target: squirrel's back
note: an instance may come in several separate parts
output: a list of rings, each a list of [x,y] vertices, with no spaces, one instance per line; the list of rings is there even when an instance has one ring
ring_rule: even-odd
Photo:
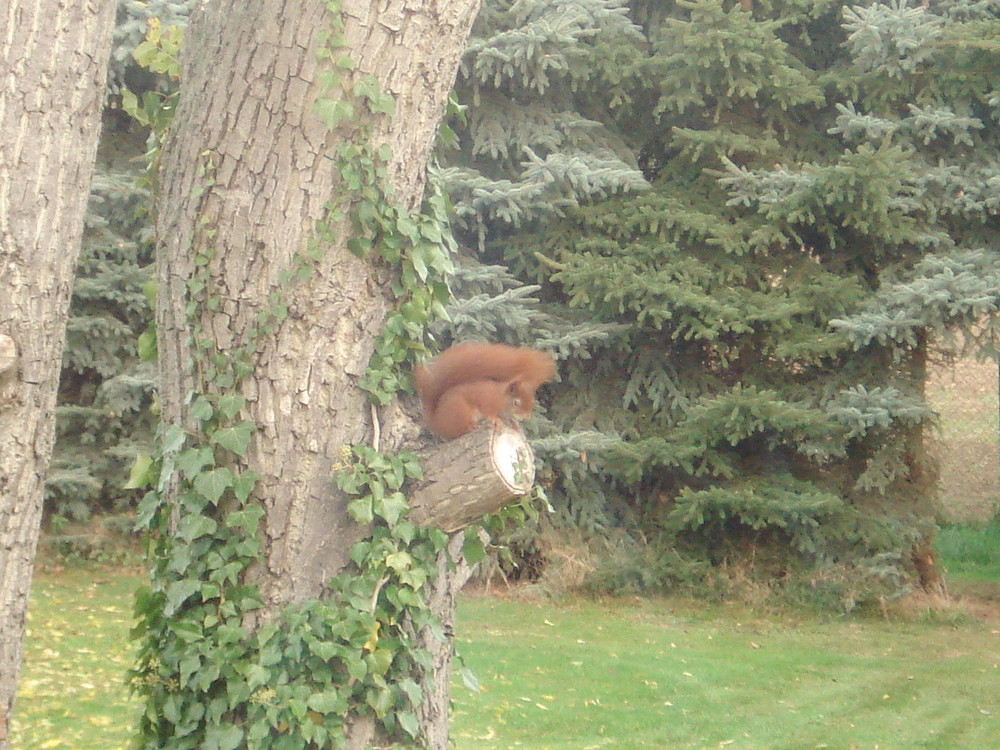
[[[493,380],[504,383],[517,382],[533,394],[542,383],[550,381],[555,377],[556,369],[554,359],[546,352],[528,348],[486,343],[461,343],[448,348],[426,367],[418,366],[414,372],[416,385],[424,403],[434,406],[445,391],[458,384],[482,380]]]
[[[464,343],[450,347],[428,365],[415,367],[414,380],[422,401],[425,422],[436,435],[450,439],[470,431],[481,419],[523,418],[529,415],[534,405],[534,393],[541,384],[554,379],[556,371],[554,359],[544,351],[498,344]]]

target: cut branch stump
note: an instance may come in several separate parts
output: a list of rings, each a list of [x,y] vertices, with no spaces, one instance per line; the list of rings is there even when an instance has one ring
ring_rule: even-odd
[[[456,439],[433,446],[419,454],[426,477],[410,492],[410,520],[420,525],[435,527],[450,533],[460,530],[514,502],[532,489],[535,475],[533,454],[525,436],[519,428],[511,425],[486,423],[482,427]]]

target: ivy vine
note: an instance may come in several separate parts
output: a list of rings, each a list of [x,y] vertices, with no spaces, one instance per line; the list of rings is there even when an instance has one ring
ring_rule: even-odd
[[[372,534],[350,549],[351,567],[327,582],[329,596],[285,608],[276,618],[252,632],[245,627],[247,616],[263,606],[257,586],[247,583],[247,570],[262,559],[259,534],[264,508],[250,499],[259,477],[245,466],[256,425],[245,417],[245,402],[237,387],[252,373],[259,349],[288,315],[287,290],[310,277],[345,216],[350,222],[349,250],[393,271],[392,291],[399,302],[386,321],[362,384],[374,403],[384,405],[409,384],[402,365],[423,350],[423,327],[432,316],[443,314],[452,247],[443,193],[432,186],[422,212],[410,215],[395,206],[385,191],[387,151],[370,146],[371,121],[392,114],[395,104],[372,77],[356,76],[344,42],[339,2],[326,2],[332,22],[318,54],[331,63],[322,76],[326,92],[314,109],[328,128],[352,135],[336,153],[340,199],[330,203],[306,250],[297,256],[248,335],[235,351],[219,352],[200,328],[202,317],[222,304],[212,291],[212,251],[195,254],[187,307],[197,385],[187,408],[187,424],[163,427],[158,456],[140,458],[132,469],[131,486],[151,486],[140,505],[136,524],[147,532],[151,582],[136,599],[138,658],[130,677],[132,689],[146,700],[139,727],[143,748],[272,749],[343,746],[347,722],[358,716],[374,717],[382,734],[399,746],[423,746],[417,711],[423,696],[415,675],[431,672],[427,654],[417,647],[415,634],[437,625],[421,593],[434,575],[448,535],[408,522],[404,483],[421,476],[414,454],[388,455],[366,445],[347,446],[334,483],[351,498],[347,511],[356,522],[368,525]],[[176,75],[180,33],[153,25],[140,53],[147,67],[167,75]],[[169,127],[174,98],[126,96],[125,107],[142,122],[159,131]],[[205,157],[198,194],[206,194],[212,186],[213,164]]]

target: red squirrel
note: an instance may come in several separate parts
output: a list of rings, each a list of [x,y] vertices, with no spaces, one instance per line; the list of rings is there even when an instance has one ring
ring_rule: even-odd
[[[482,343],[463,343],[451,346],[426,366],[417,366],[414,371],[415,384],[423,405],[424,421],[433,434],[446,439],[453,439],[473,430],[481,420],[499,421],[506,418],[523,419],[530,415],[534,405],[534,393],[541,384],[553,380],[556,373],[555,361],[548,353],[534,349]]]

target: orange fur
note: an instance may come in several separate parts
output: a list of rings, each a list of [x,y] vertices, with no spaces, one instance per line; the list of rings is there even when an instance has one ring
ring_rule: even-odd
[[[455,438],[472,430],[480,420],[522,419],[529,416],[534,406],[534,394],[539,386],[555,377],[555,362],[547,352],[498,344],[464,343],[449,348],[427,366],[418,366],[414,372],[415,382],[422,401],[425,422],[434,434],[447,439]]]

